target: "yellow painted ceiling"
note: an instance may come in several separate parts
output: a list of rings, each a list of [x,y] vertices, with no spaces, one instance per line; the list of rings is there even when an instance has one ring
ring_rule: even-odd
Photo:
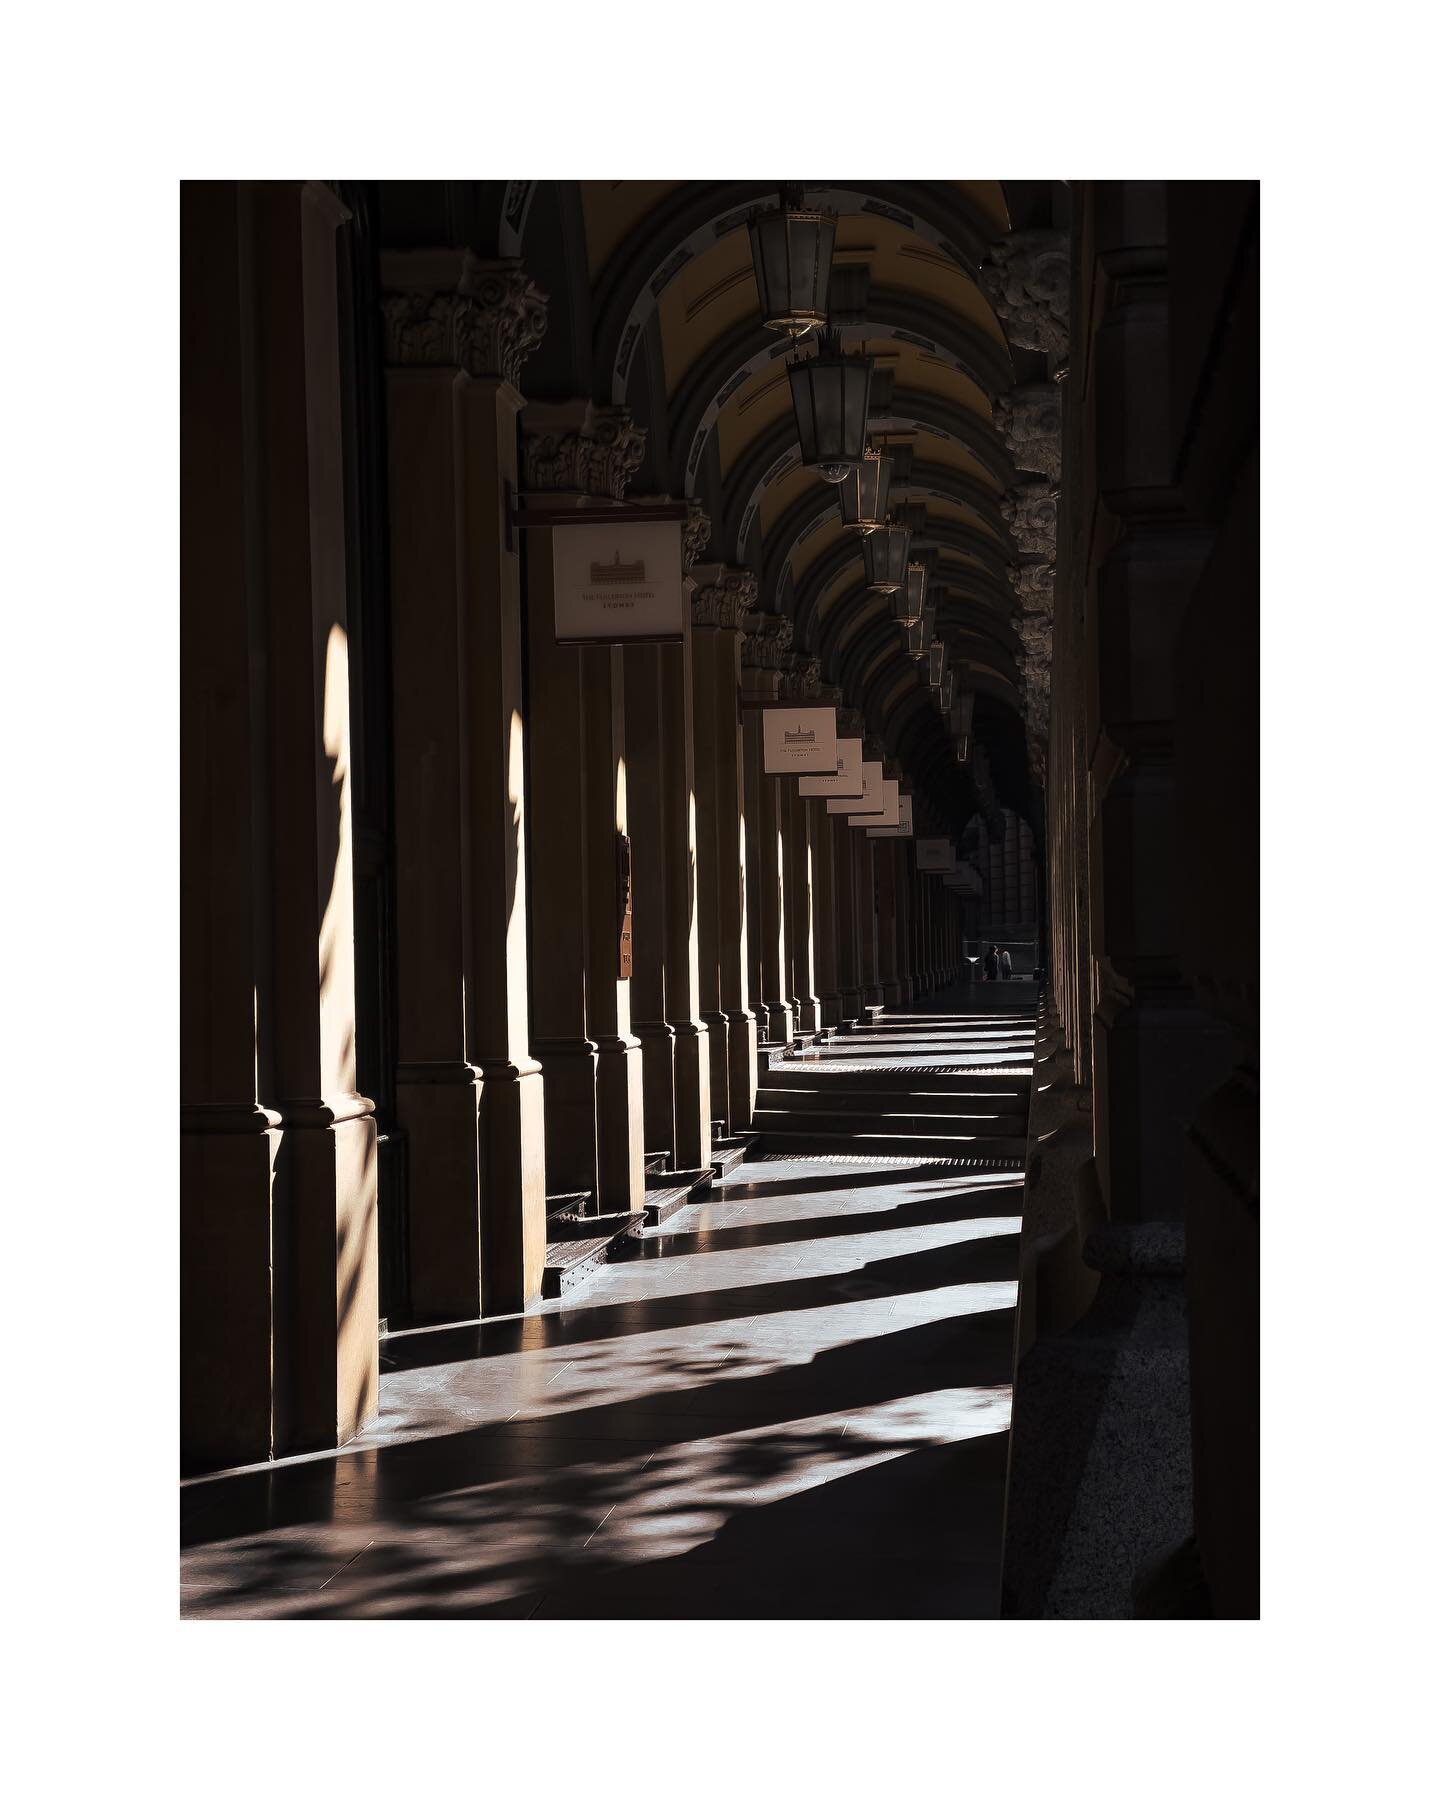
[[[683,184],[663,181],[582,181],[580,185],[586,232],[588,269],[593,284],[609,257],[628,234],[670,191]]]

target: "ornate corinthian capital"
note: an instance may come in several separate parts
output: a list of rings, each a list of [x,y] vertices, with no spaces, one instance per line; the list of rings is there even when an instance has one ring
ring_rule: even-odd
[[[1019,385],[993,402],[993,422],[1003,437],[1017,468],[1033,471],[1055,480],[1059,479],[1061,451],[1061,400],[1059,388],[1052,383]]]
[[[741,629],[758,598],[758,578],[752,571],[711,564],[692,570],[696,586],[691,597],[691,617],[694,625]]]
[[[819,700],[821,687],[821,667],[819,658],[798,654],[791,654],[784,659],[788,667],[782,679],[781,692],[783,697],[795,701],[815,702]]]
[[[628,409],[581,401],[529,405],[522,419],[523,480],[527,491],[570,494],[622,499],[629,480],[644,459],[645,429],[636,426]]]
[[[786,657],[793,640],[793,623],[789,617],[767,614],[753,614],[744,621],[746,635],[742,643],[742,666],[753,669],[784,671],[787,666]]]
[[[1062,358],[1068,353],[1070,276],[1068,235],[1058,230],[1017,231],[991,246],[980,272],[981,283],[1013,347],[1051,353]]]
[[[1000,503],[1000,510],[1021,553],[1053,560],[1055,556],[1058,524],[1059,489],[1046,480],[1018,484],[1007,491]]]
[[[543,338],[547,327],[547,299],[515,259],[488,261],[463,251],[389,253],[382,258],[382,313],[387,363],[393,367],[456,367],[476,377],[494,377],[518,386],[522,364]]]

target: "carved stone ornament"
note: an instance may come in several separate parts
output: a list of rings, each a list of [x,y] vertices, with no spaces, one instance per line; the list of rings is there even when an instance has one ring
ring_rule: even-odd
[[[769,614],[752,614],[745,622],[745,637],[742,643],[742,666],[753,669],[785,671],[787,667],[787,656],[793,641],[793,621],[788,617]]]
[[[1000,510],[1021,553],[1053,560],[1055,556],[1058,525],[1059,489],[1047,481],[1020,483],[1006,492],[1000,503]]]
[[[696,585],[691,596],[691,615],[693,625],[741,629],[758,599],[758,577],[752,571],[713,565],[696,571]]]
[[[863,737],[863,716],[857,708],[841,708],[837,713],[837,735],[854,739]]]
[[[711,520],[698,501],[691,499],[687,501],[687,518],[682,530],[682,559],[685,570],[691,569],[710,542],[712,531]]]
[[[781,693],[784,698],[798,702],[816,703],[819,699],[821,686],[821,665],[818,657],[809,657],[802,654],[793,654],[786,659],[789,667],[781,684]]]
[[[993,422],[1003,438],[1017,468],[1045,475],[1052,481],[1059,480],[1061,449],[1061,399],[1059,387],[1046,383],[1021,385],[993,402]]]
[[[991,246],[980,272],[981,284],[1014,347],[1050,353],[1063,358],[1069,351],[1070,268],[1068,235],[1057,230],[1017,231]]]
[[[463,251],[390,255],[382,259],[382,313],[387,364],[393,367],[456,367],[475,377],[494,377],[518,386],[522,364],[543,338],[547,327],[547,299],[516,259],[488,261]]]
[[[1055,576],[1055,564],[1046,561],[1028,560],[1007,569],[1008,579],[1017,598],[1028,609],[1044,609],[1048,614],[1053,612],[1053,600]]]
[[[532,404],[523,414],[522,435],[523,480],[527,492],[563,493],[622,499],[629,481],[644,459],[646,433],[625,408],[577,402],[558,405]]]

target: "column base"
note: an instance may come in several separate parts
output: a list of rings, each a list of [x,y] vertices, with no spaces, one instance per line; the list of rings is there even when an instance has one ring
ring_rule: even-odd
[[[821,1024],[825,1027],[837,1027],[844,1017],[842,997],[838,991],[832,991],[819,995]]]
[[[466,1061],[401,1064],[397,1071],[396,1116],[407,1142],[409,1204],[407,1238],[411,1321],[423,1324],[476,1318],[481,1306],[480,1072]]]
[[[879,985],[883,998],[881,1003],[888,1007],[897,1008],[902,1004],[903,994],[902,986],[898,980],[888,980]]]
[[[706,1029],[713,1117],[724,1117],[728,1129],[732,1129],[728,1104],[728,1088],[729,1028],[727,1015],[724,1011],[709,1010],[701,1012],[700,1018]]]
[[[676,1104],[677,1106],[675,1032],[666,1022],[644,1021],[633,1023],[632,1030],[640,1042],[643,1082],[644,1145],[647,1153],[675,1154]]]
[[[748,1128],[753,1121],[758,1085],[758,1023],[756,1015],[747,1008],[726,1011],[728,1076],[727,1093],[728,1104],[727,1127],[731,1133]]]
[[[483,1063],[480,1114],[481,1186],[481,1315],[492,1316],[519,1311],[540,1293],[546,1250],[546,1176],[544,1079],[539,1064]]]
[[[683,1019],[673,1023],[674,1127],[672,1154],[674,1168],[708,1169],[711,1155],[711,1067],[708,1030],[705,1024]]]
[[[789,1044],[794,1040],[794,1013],[788,1002],[771,1003],[766,1002],[764,1008],[767,1042]]]
[[[792,1002],[795,1014],[796,1030],[812,1034],[820,1030],[821,1018],[820,1002],[818,996],[808,995],[795,996]]]
[[[542,1067],[544,1100],[544,1142],[547,1192],[554,1193],[592,1191],[596,1188],[597,1144],[596,1086],[597,1046],[587,1039],[568,1040],[541,1040],[532,1042],[531,1051]]]
[[[640,1211],[645,1189],[643,1089],[643,1072],[640,1041],[632,1037],[615,1037],[598,1039],[594,1084],[597,1152],[595,1192],[600,1211]]]
[[[224,1467],[307,1451],[336,1448],[356,1435],[378,1413],[378,1252],[376,1206],[376,1125],[367,1112],[321,1125],[271,1125],[276,1115],[249,1108],[221,1109],[181,1137],[182,1312],[181,1329],[181,1456],[185,1470]]]
[[[842,1022],[858,1022],[861,1015],[863,1000],[862,991],[858,986],[841,990]]]

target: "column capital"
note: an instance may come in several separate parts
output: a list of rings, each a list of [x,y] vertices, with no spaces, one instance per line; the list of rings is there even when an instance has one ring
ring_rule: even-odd
[[[787,666],[782,677],[781,692],[785,698],[798,701],[818,701],[821,691],[821,670],[820,659],[800,653],[792,653],[784,659]]]
[[[628,482],[644,459],[646,431],[635,424],[629,409],[581,400],[529,404],[523,417],[521,446],[524,487],[529,492],[565,493],[622,500]]]
[[[864,738],[864,722],[862,713],[857,708],[841,707],[837,712],[837,733],[850,738]]]
[[[793,641],[793,621],[784,615],[753,614],[745,620],[744,629],[746,634],[742,643],[742,667],[782,672],[787,669],[786,655]]]
[[[1070,253],[1068,233],[1058,229],[1018,230],[991,245],[980,270],[980,282],[1013,347],[1044,352],[1065,358],[1069,347]]]
[[[386,362],[389,367],[454,367],[476,377],[498,378],[518,387],[522,364],[543,338],[548,324],[547,297],[526,274],[519,259],[485,260],[464,249],[388,252],[381,256],[382,312]]]
[[[1059,480],[1061,452],[1061,392],[1057,384],[1041,382],[1020,385],[995,398],[992,408],[993,423],[1001,434],[1017,468],[1046,476],[1052,481]]]
[[[747,616],[758,600],[758,577],[751,571],[714,563],[693,566],[691,572],[696,586],[692,595],[692,624],[738,629],[745,629]]]

